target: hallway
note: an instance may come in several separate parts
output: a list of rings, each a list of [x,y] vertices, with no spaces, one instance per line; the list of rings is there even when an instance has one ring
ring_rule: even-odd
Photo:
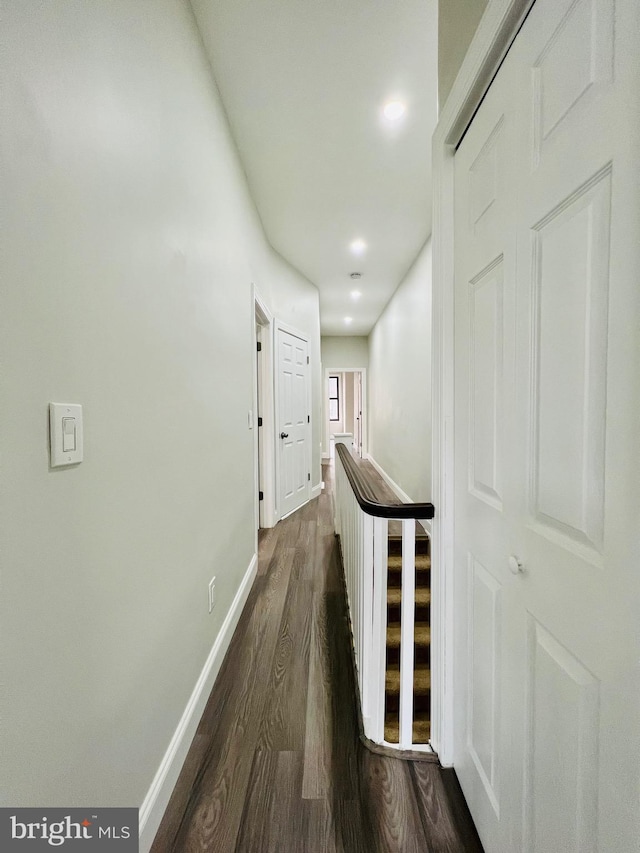
[[[452,771],[443,771],[433,762],[407,762],[370,753],[359,741],[339,554],[332,521],[329,466],[323,466],[326,486],[321,496],[261,536],[258,575],[153,846],[153,853],[175,851],[248,852],[371,853],[378,851],[453,853],[481,850]]]

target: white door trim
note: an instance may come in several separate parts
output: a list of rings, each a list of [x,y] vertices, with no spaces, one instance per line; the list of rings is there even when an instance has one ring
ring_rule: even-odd
[[[432,553],[432,744],[443,766],[452,766],[454,713],[453,678],[453,630],[454,614],[452,580],[453,569],[454,495],[453,426],[454,404],[454,164],[455,150],[535,0],[490,0],[441,114],[433,139],[433,331],[432,388],[432,461],[433,495],[436,512],[433,522]]]
[[[267,304],[258,291],[254,283],[252,287],[256,318],[261,325],[270,325],[273,319],[273,316]]]
[[[273,324],[273,337],[272,342],[274,362],[274,386],[275,390],[274,409],[273,449],[275,464],[275,511],[274,516],[276,522],[285,517],[281,514],[280,499],[280,468],[279,445],[275,413],[279,411],[279,371],[275,361],[277,345],[276,338],[279,331],[283,331],[307,343],[307,351],[309,358],[307,377],[307,408],[310,419],[312,412],[311,369],[310,341],[308,335],[287,323],[276,318]],[[307,460],[308,471],[311,472],[312,456],[312,445],[313,425],[309,419],[308,425]],[[312,485],[309,481],[309,495],[311,496]]]
[[[258,499],[259,487],[261,483],[264,497],[255,522],[256,536],[258,527],[273,527],[277,520],[275,513],[275,469],[274,446],[275,413],[274,404],[274,374],[273,315],[254,285],[252,285],[252,305],[253,309],[252,326],[253,377],[254,389],[253,400],[257,400],[258,378],[258,362],[255,351],[256,342],[255,333],[255,324],[262,325],[260,369],[260,383],[262,411],[254,411],[254,482],[256,506],[260,503]],[[258,416],[263,417],[262,436],[262,456],[258,452]]]
[[[323,385],[324,391],[322,408],[323,418],[327,432],[327,441],[329,445],[329,416],[327,403],[329,392],[329,376],[341,373],[360,373],[362,377],[362,446],[363,444],[362,455],[364,459],[368,453],[367,432],[367,367],[356,367],[344,368],[340,367],[338,368],[324,368],[324,381]]]

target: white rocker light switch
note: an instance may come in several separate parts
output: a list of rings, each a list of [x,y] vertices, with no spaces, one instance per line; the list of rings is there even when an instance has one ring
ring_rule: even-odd
[[[67,466],[82,462],[83,456],[82,406],[77,404],[64,404],[50,403],[50,431],[51,467]]]
[[[75,418],[69,417],[63,417],[62,422],[63,448],[64,452],[76,451],[76,435]]]

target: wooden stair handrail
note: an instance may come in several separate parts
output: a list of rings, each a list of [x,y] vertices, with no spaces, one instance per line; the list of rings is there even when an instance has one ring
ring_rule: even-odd
[[[434,504],[426,502],[390,504],[380,502],[377,498],[374,490],[364,471],[357,464],[346,446],[342,443],[336,443],[335,450],[340,457],[346,474],[356,499],[361,509],[367,514],[375,517],[393,519],[432,519],[435,514]]]

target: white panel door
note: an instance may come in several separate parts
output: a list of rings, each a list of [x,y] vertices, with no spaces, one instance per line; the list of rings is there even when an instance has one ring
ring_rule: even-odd
[[[456,768],[487,853],[638,853],[640,834],[640,494],[639,490],[640,350],[640,65],[637,60],[640,6],[635,0],[616,0],[605,0],[537,0],[456,155],[456,366],[455,598],[456,614]]]
[[[279,468],[279,507],[280,517],[287,515],[310,499],[310,436],[308,385],[308,342],[278,328],[277,352],[278,356],[278,429],[277,433]]]
[[[508,77],[500,75],[494,82],[456,157],[456,292],[455,296],[456,348],[456,423],[455,446],[456,494],[456,569],[454,585],[458,617],[456,621],[456,692],[465,701],[455,701],[457,742],[453,761],[479,832],[488,849],[517,851],[505,811],[518,811],[521,780],[511,758],[514,740],[509,687],[518,676],[507,650],[513,647],[517,629],[514,618],[517,595],[505,555],[505,542],[509,542],[516,485],[512,478],[516,449],[513,437],[514,421],[510,400],[514,393],[516,235],[513,229],[513,203],[511,194],[515,178],[514,148],[515,128]]]

